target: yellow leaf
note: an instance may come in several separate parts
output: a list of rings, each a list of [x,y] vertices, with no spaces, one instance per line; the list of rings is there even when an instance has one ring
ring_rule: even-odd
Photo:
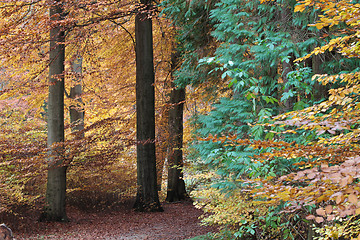
[[[360,208],[357,208],[355,212],[357,216],[358,215],[360,214]]]
[[[296,5],[294,9],[294,12],[303,12],[305,9],[305,5],[301,4],[302,5]]]
[[[322,23],[316,23],[315,25],[318,30],[319,28],[319,30],[323,28],[324,24]]]

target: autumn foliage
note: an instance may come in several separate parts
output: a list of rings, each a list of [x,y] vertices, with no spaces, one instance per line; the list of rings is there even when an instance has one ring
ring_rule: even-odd
[[[162,170],[172,152],[184,151],[185,171],[180,165],[178,173],[188,186],[196,205],[207,213],[203,218],[203,223],[222,226],[222,230],[214,237],[228,239],[359,239],[360,190],[359,123],[360,109],[359,96],[359,30],[359,3],[347,0],[250,1],[244,0],[195,1],[175,0],[164,0],[156,7],[148,9],[136,2],[108,0],[96,1],[73,1],[63,0],[64,16],[57,23],[66,34],[66,55],[64,76],[66,93],[65,108],[65,141],[57,144],[64,149],[64,163],[68,168],[68,199],[71,204],[91,207],[115,205],[119,199],[134,195],[136,188],[136,132],[134,15],[145,11],[152,17],[154,41],[156,136],[158,186],[162,183]],[[0,5],[0,74],[0,188],[0,213],[10,213],[20,206],[36,206],[44,200],[47,149],[46,138],[49,38],[48,33],[52,26],[48,18],[48,0],[25,1],[3,1]],[[176,150],[170,142],[175,136],[169,136],[169,96],[175,88],[186,88],[183,147]],[[75,131],[68,112],[75,107],[85,113],[84,130]],[[81,97],[70,97],[73,87],[80,84],[82,88]],[[81,72],[75,72],[71,65],[82,61]]]
[[[206,161],[217,175],[208,174],[209,180],[219,182],[213,188],[201,189],[194,194],[201,199],[196,205],[214,214],[204,219],[206,223],[227,225],[234,236],[244,240],[251,236],[257,239],[358,239],[360,235],[357,225],[360,212],[359,191],[359,154],[358,139],[359,93],[358,68],[336,74],[314,74],[311,80],[330,87],[328,98],[305,108],[296,109],[273,117],[258,118],[252,129],[265,131],[263,137],[256,137],[256,130],[249,138],[243,135],[223,132],[196,139],[209,145],[222,146],[209,154],[210,160]],[[326,39],[331,34],[332,38],[325,42],[323,46],[314,48],[311,52],[295,60],[300,63],[336,51],[338,59],[342,58],[358,60],[358,33],[359,18],[357,13],[359,5],[349,1],[299,1],[293,11],[308,14],[315,10],[320,11],[318,21],[309,25],[321,31],[321,38]],[[276,2],[262,1],[264,5],[278,4]],[[220,109],[221,103],[214,106]],[[303,96],[297,95],[298,101]]]
[[[143,7],[138,3],[127,1],[122,2],[109,0],[96,2],[82,1],[61,1],[66,16],[59,22],[66,34],[65,80],[65,141],[58,144],[65,149],[64,163],[68,168],[67,191],[68,203],[80,206],[85,209],[112,206],[125,199],[134,195],[136,188],[135,112],[135,69],[134,14],[139,11],[143,11]],[[0,138],[0,182],[2,190],[0,194],[0,213],[7,214],[22,206],[39,207],[43,204],[46,179],[46,160],[48,150],[46,144],[47,99],[49,55],[49,31],[52,27],[49,22],[48,1],[3,1],[0,5],[0,27],[1,31],[0,50],[1,61],[0,92],[0,122],[1,127]],[[156,78],[156,89],[157,101],[156,106],[159,129],[166,128],[167,121],[162,120],[169,90],[166,83],[170,67],[169,61],[172,42],[170,36],[172,35],[167,22],[154,17],[154,58]],[[70,121],[69,110],[70,106],[77,106],[79,111],[84,111],[85,119],[84,129],[80,132],[73,132],[73,125]],[[81,100],[70,98],[71,88],[80,83],[82,87]],[[82,64],[81,72],[73,72],[72,63],[81,60]],[[167,139],[166,132],[159,135],[159,145]]]

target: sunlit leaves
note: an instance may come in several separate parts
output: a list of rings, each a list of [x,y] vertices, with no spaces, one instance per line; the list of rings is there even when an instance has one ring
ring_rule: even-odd
[[[83,91],[81,97],[85,113],[85,128],[82,133],[86,136],[80,139],[71,130],[68,108],[77,100],[65,98],[66,141],[59,146],[65,148],[65,163],[69,168],[68,188],[70,195],[78,191],[105,191],[133,195],[136,175],[134,165],[135,155],[135,57],[133,36],[134,28],[132,14],[139,10],[145,11],[141,6],[131,1],[106,0],[98,1],[65,1],[60,1],[67,15],[59,23],[66,31],[66,68],[64,73],[67,96],[72,87],[81,81]],[[2,207],[18,203],[11,197],[31,192],[32,196],[24,199],[31,200],[43,194],[44,173],[46,169],[46,131],[47,93],[49,37],[48,33],[51,27],[49,23],[48,2],[40,0],[22,1],[0,1],[0,54],[1,58],[0,85],[0,123],[1,127],[0,138],[0,181],[8,183],[7,188],[16,190],[2,191],[0,195]],[[158,114],[161,114],[159,109],[165,106],[166,94],[163,88],[165,79],[168,75],[172,43],[171,39],[172,35],[167,22],[155,18],[154,33],[157,95],[161,96],[157,104]],[[81,73],[77,75],[73,73],[70,66],[73,60],[80,56],[83,62]],[[33,183],[27,185],[27,181]]]
[[[348,35],[338,37],[330,40],[326,45],[314,49],[311,54],[310,54],[298,60],[302,60],[307,58],[314,54],[316,55],[322,53],[326,51],[331,51],[337,49],[344,55],[350,57],[358,57],[359,55],[358,39],[359,14],[360,4],[345,0],[341,1],[318,1],[307,0],[303,1],[299,1],[299,4],[295,7],[295,11],[304,11],[309,5],[322,10],[324,14],[319,16],[321,17],[318,22],[312,25],[318,29],[322,29],[326,27],[331,27],[339,25],[343,23],[347,24],[350,27],[346,28],[342,28],[342,35],[344,32]],[[337,9],[341,9],[340,11]]]

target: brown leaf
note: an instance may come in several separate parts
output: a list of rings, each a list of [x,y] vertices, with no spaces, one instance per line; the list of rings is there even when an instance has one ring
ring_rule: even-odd
[[[344,202],[345,198],[343,194],[341,192],[341,194],[337,196],[336,200],[336,204],[340,204]]]
[[[346,209],[343,213],[347,216],[351,216],[355,214],[355,210],[353,209]]]
[[[328,166],[328,164],[321,164],[321,170],[324,172],[330,172],[331,170]]]
[[[321,216],[325,216],[326,214],[325,210],[322,208],[318,208],[320,209],[316,209],[316,213]]]
[[[355,194],[358,192],[351,187],[349,188],[348,188],[343,192],[346,194]]]
[[[333,206],[331,205],[327,205],[325,208],[326,215],[327,214],[331,214],[333,210]]]
[[[318,223],[320,223],[324,221],[324,218],[322,217],[315,217],[315,221]]]
[[[308,220],[312,220],[315,219],[315,216],[313,215],[310,215],[306,216],[307,221]]]
[[[342,178],[341,174],[339,173],[335,173],[329,176],[331,176],[330,179],[333,180],[331,181],[335,183],[340,182],[340,181]]]
[[[314,179],[316,177],[316,173],[314,172],[309,173],[307,176],[309,179]]]
[[[347,184],[347,180],[344,178],[343,177],[340,181],[340,185],[341,187],[345,187]]]
[[[294,178],[294,180],[298,180],[304,177],[305,173],[303,171],[299,171],[301,172],[298,172]]]
[[[351,184],[354,180],[355,179],[351,176],[348,176],[347,181],[348,179],[348,184]]]
[[[350,194],[348,197],[348,201],[353,204],[357,204],[358,200],[357,196],[354,194]]]

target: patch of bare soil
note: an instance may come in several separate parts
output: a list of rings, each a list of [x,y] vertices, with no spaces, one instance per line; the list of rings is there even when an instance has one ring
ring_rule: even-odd
[[[79,239],[84,240],[89,239],[128,240],[132,239],[171,240],[181,240],[190,238],[210,232],[216,232],[215,228],[200,225],[200,221],[198,218],[202,213],[202,211],[194,207],[191,202],[167,203],[163,203],[164,212],[157,212],[149,213],[135,212],[132,208],[132,202],[126,202],[118,209],[112,211],[90,212],[85,212],[72,207],[68,208],[68,215],[70,222],[63,223],[35,222],[19,229],[14,234],[16,239],[67,239],[65,240]]]

